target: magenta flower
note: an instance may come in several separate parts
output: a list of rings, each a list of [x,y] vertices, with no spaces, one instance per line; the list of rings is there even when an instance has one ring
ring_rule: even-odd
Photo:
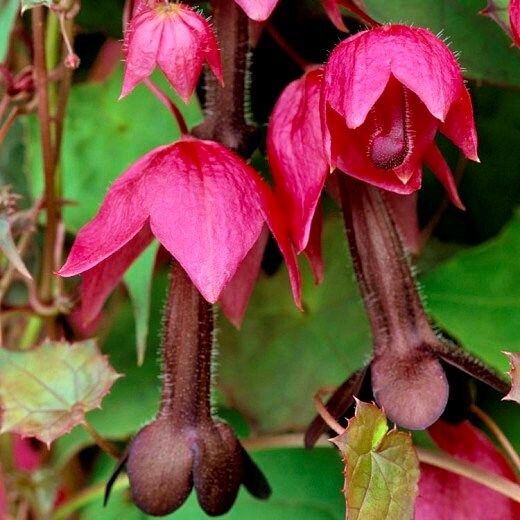
[[[511,30],[513,41],[516,46],[520,46],[520,0],[511,0],[509,6],[509,18]]]
[[[275,184],[275,191],[281,202],[288,220],[292,239],[298,253],[304,250],[308,245],[312,222],[329,169],[328,161],[325,152],[319,104],[322,75],[322,69],[315,69],[308,72],[301,78],[288,85],[280,97],[271,115],[267,138],[268,156]]]
[[[455,57],[446,45],[426,29],[395,25],[386,25],[359,33],[339,44],[332,53],[325,69],[322,100],[327,133],[327,149],[332,165],[354,177],[384,189],[401,194],[409,194],[421,188],[422,163],[427,165],[445,187],[453,203],[462,207],[450,169],[433,140],[438,130],[459,147],[468,158],[477,161],[477,141],[471,101]]]
[[[270,16],[277,4],[279,0],[235,0],[238,5],[244,10],[248,17],[256,21],[264,21]]]
[[[296,303],[300,305],[300,278],[295,256],[283,218],[271,191],[255,171],[239,157],[218,143],[185,137],[176,143],[154,149],[131,166],[111,187],[96,217],[80,230],[66,263],[58,273],[66,277],[82,274],[82,319],[84,326],[94,320],[107,297],[119,282],[125,271],[155,236],[180,264],[205,299],[212,304],[222,298],[225,312],[236,325],[240,323],[260,267],[265,223],[270,227],[286,260]]]
[[[179,4],[158,2],[151,8],[145,2],[141,2],[137,7],[125,33],[125,49],[126,61],[124,79],[121,97],[125,96],[152,73],[156,66],[160,68],[176,92],[186,101],[190,98],[194,91],[205,60],[219,81],[223,81],[219,50],[213,31],[205,18],[185,5]]]

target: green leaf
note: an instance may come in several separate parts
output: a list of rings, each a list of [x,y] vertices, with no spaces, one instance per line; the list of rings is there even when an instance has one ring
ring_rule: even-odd
[[[520,370],[519,372],[520,364],[520,352],[515,353],[504,353],[508,356],[511,368],[509,373],[511,380],[512,385],[510,392],[503,398],[506,400],[510,400],[515,401],[520,404]]]
[[[267,501],[260,501],[253,498],[242,488],[236,503],[228,514],[220,518],[232,520],[264,520],[268,519],[301,520],[344,520],[344,509],[340,492],[341,486],[341,464],[335,452],[327,447],[312,450],[296,449],[277,449],[252,453],[253,458],[266,475],[273,490],[272,496]],[[81,520],[92,520],[102,518],[106,520],[140,520],[151,518],[138,510],[128,499],[126,490],[113,493],[105,509],[102,505],[102,498],[99,494],[91,505],[83,510]],[[188,520],[209,518],[201,511],[193,492],[186,504],[172,515],[165,517],[177,520]],[[95,481],[105,481],[113,468],[114,463],[105,459],[96,469]]]
[[[520,350],[520,271],[516,262],[520,255],[520,213],[517,213],[512,222],[498,238],[478,247],[461,252],[422,278],[423,287],[429,311],[441,326],[458,339],[465,348],[486,362],[492,367],[505,373],[508,369],[506,357],[501,352],[505,350]]]
[[[8,49],[9,39],[19,8],[19,0],[0,0],[0,63],[4,63]]]
[[[511,219],[520,199],[520,184],[518,180],[518,158],[515,151],[520,138],[520,105],[517,92],[488,86],[472,88],[479,143],[479,155],[482,163],[468,162],[461,185],[461,197],[467,208],[466,213],[450,208],[449,217],[442,225],[442,236],[449,237],[451,242],[455,239],[482,242],[496,236]],[[459,237],[455,237],[452,228],[459,228]],[[455,157],[451,164],[456,163]],[[450,145],[452,152],[454,147]]]
[[[38,6],[42,6],[49,7],[53,4],[53,0],[21,0],[21,10],[23,14],[26,10],[31,9]]]
[[[24,276],[31,279],[32,277],[21,258],[13,239],[9,220],[7,215],[5,212],[0,214],[0,250],[14,267]]]
[[[66,119],[62,155],[62,170],[64,197],[77,203],[64,207],[64,220],[69,230],[76,231],[97,212],[109,186],[134,161],[157,146],[171,142],[180,137],[179,131],[172,117],[162,105],[141,84],[128,98],[118,101],[122,82],[121,66],[104,84],[81,84],[72,88]],[[37,197],[43,190],[38,134],[34,119],[32,119],[27,140],[29,169],[32,176],[33,194]],[[186,119],[188,126],[192,126],[201,120],[201,111],[195,99],[188,106],[173,95]]]
[[[517,48],[512,48],[510,39],[498,26],[478,13],[483,7],[483,0],[425,0],[410,2],[410,0],[364,0],[370,15],[382,22],[406,23],[429,28],[434,33],[442,33],[442,37],[448,41],[452,50],[460,53],[460,62],[468,78],[504,85],[520,86],[520,53]]]
[[[381,520],[405,520],[413,518],[415,498],[418,490],[419,462],[409,433],[393,430],[388,433],[388,427],[386,417],[375,405],[358,401],[355,416],[349,421],[347,429],[332,441],[341,451],[345,467],[345,484],[344,491],[347,507],[347,519],[352,520],[362,519]]]
[[[496,22],[502,30],[504,30],[510,36],[510,28],[508,7],[511,0],[487,0],[487,6],[480,13],[490,18]]]
[[[320,387],[340,384],[353,372],[364,364],[371,352],[372,346],[366,317],[354,279],[341,220],[335,217],[326,220],[324,238],[326,271],[323,285],[315,287],[308,269],[304,269],[304,314],[296,309],[291,296],[286,272],[283,267],[274,277],[262,277],[256,287],[242,329],[238,332],[222,318],[218,340],[220,347],[218,382],[223,393],[234,406],[260,431],[282,431],[304,429],[314,414],[312,397]]]
[[[30,351],[18,352],[0,349],[0,396],[2,412],[2,433],[15,432],[25,436],[35,437],[48,444],[84,421],[85,414],[92,409],[100,407],[103,397],[109,392],[112,385],[120,376],[111,367],[106,357],[100,354],[94,341],[90,340],[73,344],[53,342],[48,341]]]
[[[140,366],[144,363],[144,360],[147,344],[149,319],[150,315],[150,296],[154,264],[159,244],[156,240],[140,256],[133,264],[127,272],[124,279],[128,289],[134,310],[135,319],[136,339],[137,359]]]

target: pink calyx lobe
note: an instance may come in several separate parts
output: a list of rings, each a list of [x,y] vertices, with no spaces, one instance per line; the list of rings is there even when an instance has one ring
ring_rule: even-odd
[[[286,257],[296,301],[300,302],[300,279],[295,256],[289,241],[287,228],[272,192],[255,171],[239,157],[218,143],[187,137],[173,144],[157,148],[132,165],[111,187],[96,217],[80,230],[66,263],[58,273],[62,276],[83,275],[82,287],[84,316],[90,321],[95,318],[108,295],[120,280],[127,268],[155,236],[182,266],[206,300],[214,304],[232,280],[238,269],[261,234],[265,222],[270,227]],[[250,288],[232,309],[232,320],[237,321],[243,314]],[[249,277],[256,277],[257,271],[249,269],[241,282],[249,287]],[[259,262],[253,262],[258,268]]]
[[[320,94],[322,79],[322,68],[317,68],[308,71],[299,79],[290,83],[282,93],[271,115],[267,140],[268,156],[275,184],[275,192],[281,203],[289,220],[291,237],[298,253],[305,249],[309,241],[312,223],[318,203],[329,169],[327,158],[325,152],[320,110]]]
[[[448,47],[428,30],[400,25],[387,25],[365,31],[343,41],[333,51],[325,67],[322,94],[322,104],[326,133],[327,152],[331,165],[358,179],[389,191],[404,195],[413,193],[421,187],[423,165],[439,131],[448,137],[470,159],[477,160],[477,141],[471,102],[455,57]],[[452,181],[448,192],[453,202],[461,207],[455,185]],[[443,164],[441,181],[447,186],[446,172]],[[439,174],[438,167],[433,173]]]
[[[208,64],[217,78],[222,82],[222,71],[218,46],[212,30],[206,19],[186,5],[170,3],[156,2],[151,5],[141,3],[125,32],[125,72],[121,97],[128,95],[136,85],[148,77],[158,65],[172,86],[185,102],[192,96],[205,61]]]

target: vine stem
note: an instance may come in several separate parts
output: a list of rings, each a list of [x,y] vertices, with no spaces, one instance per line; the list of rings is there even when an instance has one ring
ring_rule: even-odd
[[[163,90],[154,82],[150,78],[146,78],[143,82],[153,95],[170,111],[174,117],[178,125],[181,135],[185,136],[189,134],[189,131],[185,119],[181,112],[177,106]]]
[[[354,14],[370,27],[377,27],[383,25],[378,22],[368,15],[364,10],[360,8],[351,0],[336,0],[337,4],[345,8]]]
[[[103,450],[106,454],[115,459],[119,461],[121,454],[117,448],[113,444],[108,441],[101,435],[97,431],[88,421],[84,420],[82,426],[87,433],[92,437],[98,447]]]
[[[304,71],[311,67],[315,65],[307,60],[301,56],[281,34],[271,22],[267,22],[265,25],[266,30],[272,39],[285,54],[297,65]]]
[[[475,405],[471,405],[470,410],[488,428],[495,437],[509,457],[518,472],[520,472],[520,457],[511,443],[495,421],[486,413],[480,408]]]
[[[51,132],[51,120],[49,112],[49,101],[48,76],[45,47],[44,11],[42,5],[32,8],[32,28],[34,51],[34,66],[35,86],[37,97],[37,111],[41,141],[44,175],[44,193],[47,221],[45,228],[44,245],[40,289],[40,298],[45,304],[53,300],[53,281],[55,249],[59,216],[56,194],[55,173],[55,155]],[[47,320],[48,335],[52,338],[58,336],[54,317]]]

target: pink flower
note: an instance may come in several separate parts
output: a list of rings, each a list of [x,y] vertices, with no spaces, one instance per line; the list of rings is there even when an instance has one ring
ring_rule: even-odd
[[[511,0],[509,6],[509,18],[511,29],[512,37],[514,42],[516,46],[520,46],[520,0]]]
[[[204,298],[212,304],[224,298],[224,309],[234,324],[240,324],[260,266],[261,244],[265,243],[264,224],[269,226],[287,262],[296,303],[300,305],[300,278],[295,256],[283,218],[271,191],[255,171],[239,157],[218,143],[186,137],[176,143],[154,149],[131,166],[111,187],[96,217],[80,230],[66,263],[58,273],[66,277],[82,274],[82,315],[84,325],[95,319],[107,297],[119,282],[125,271],[155,236],[185,270]]]
[[[434,141],[438,130],[455,143],[468,158],[477,161],[477,140],[471,101],[455,57],[446,45],[426,29],[395,25],[387,25],[359,33],[339,44],[332,53],[325,69],[322,101],[327,133],[327,151],[332,165],[354,177],[384,189],[401,194],[411,194],[420,188],[423,162],[429,167],[445,187],[453,203],[462,207],[451,172]]]
[[[189,100],[194,91],[205,60],[218,79],[222,82],[222,73],[219,50],[214,34],[207,20],[187,6],[180,4],[158,2],[154,7],[149,7],[142,1],[136,8],[135,13],[125,33],[125,47],[126,61],[124,79],[121,98],[130,93],[136,85],[151,75],[156,66],[160,68],[174,88],[185,102]]]
[[[298,253],[307,248],[313,219],[329,169],[328,161],[325,152],[319,104],[322,75],[322,69],[316,69],[306,73],[302,78],[288,85],[280,97],[272,113],[268,129],[267,145],[269,160],[275,184],[275,191],[280,200],[288,219],[291,236]]]
[[[415,505],[415,520],[435,520],[445,518],[483,520],[495,520],[520,517],[520,505],[501,494],[471,480],[448,471],[422,463],[419,485],[419,492]],[[484,470],[516,482],[515,474],[504,457],[484,433],[467,421],[455,425],[439,420],[428,429],[430,436],[439,447],[457,459],[475,464]]]
[[[244,10],[248,17],[256,21],[264,21],[270,16],[277,4],[279,0],[235,0],[238,5]]]

